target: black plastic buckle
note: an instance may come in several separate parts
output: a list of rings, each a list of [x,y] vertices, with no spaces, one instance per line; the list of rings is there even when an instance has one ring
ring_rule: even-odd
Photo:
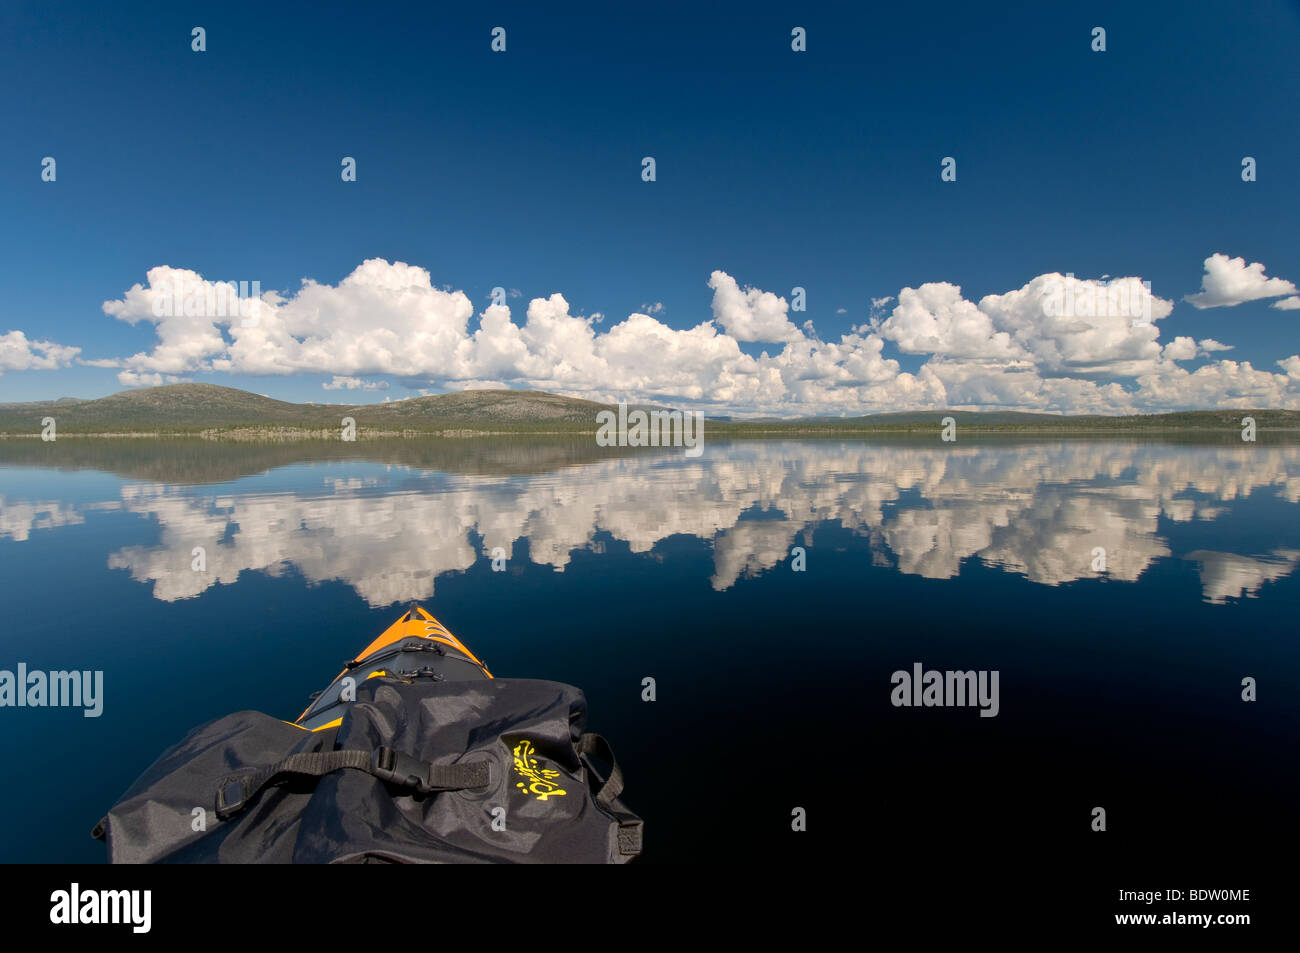
[[[423,637],[411,637],[404,641],[401,646],[402,652],[433,652],[440,655],[445,655],[445,648],[442,644]]]
[[[396,751],[386,746],[379,746],[372,752],[371,773],[382,780],[426,793],[432,790],[429,784],[429,771],[430,765],[404,753]]]
[[[392,674],[400,678],[412,679],[415,678],[429,678],[435,681],[441,681],[445,679],[442,674],[431,667],[426,666],[416,669],[394,671]]]
[[[248,798],[247,786],[243,778],[227,778],[220,786],[217,791],[216,802],[216,812],[218,819],[225,820],[242,810],[245,806]]]

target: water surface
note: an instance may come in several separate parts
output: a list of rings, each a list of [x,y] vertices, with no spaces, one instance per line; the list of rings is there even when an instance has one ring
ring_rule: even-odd
[[[962,837],[1086,850],[1091,807],[1106,805],[1115,839],[1221,842],[1266,836],[1298,792],[1292,765],[1300,683],[1294,620],[1300,600],[1300,445],[1240,442],[827,440],[715,442],[694,460],[677,451],[605,451],[578,440],[460,440],[282,445],[60,439],[0,442],[0,575],[5,609],[0,668],[104,670],[105,712],[92,720],[75,710],[1,708],[0,754],[26,778],[3,789],[3,860],[97,860],[104,852],[87,832],[136,775],[194,724],[243,708],[289,718],[407,603],[418,599],[502,675],[562,679],[587,691],[592,727],[611,738],[628,775],[627,800],[648,822],[647,860],[703,860],[719,844],[732,856],[791,858],[844,846],[871,830],[878,843],[941,844]],[[1000,714],[982,720],[975,710],[894,708],[889,676],[917,661],[929,668],[1000,671]],[[793,807],[810,811],[806,836],[788,829]],[[1241,701],[1241,679],[1259,679],[1259,701]],[[644,677],[656,679],[657,701],[641,701]]]

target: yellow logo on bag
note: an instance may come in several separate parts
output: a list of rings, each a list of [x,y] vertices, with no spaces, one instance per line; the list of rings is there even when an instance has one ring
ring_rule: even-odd
[[[553,796],[562,796],[568,793],[551,780],[560,776],[560,772],[552,770],[540,768],[538,760],[533,755],[536,749],[530,741],[522,740],[513,748],[514,766],[517,773],[526,780],[515,783],[516,787],[537,796],[538,800],[544,801]]]

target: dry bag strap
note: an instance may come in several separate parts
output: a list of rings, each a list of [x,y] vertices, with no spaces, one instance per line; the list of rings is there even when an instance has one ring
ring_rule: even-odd
[[[274,765],[253,773],[228,777],[219,784],[216,796],[216,814],[223,821],[244,809],[264,788],[289,777],[320,777],[338,770],[351,769],[362,771],[387,782],[424,793],[482,787],[490,782],[487,762],[441,765],[425,762],[381,745],[372,751],[352,750],[295,754]]]
[[[623,789],[623,775],[608,741],[600,734],[586,733],[580,736],[577,746],[579,754],[585,756],[595,754],[607,760],[610,766],[610,772],[594,795],[596,803],[615,818],[618,824],[618,842],[619,852],[624,855],[635,856],[642,852],[643,820],[618,808],[614,803]]]
[[[608,761],[610,765],[610,773],[598,790],[594,792],[597,804],[607,810],[611,810],[613,802],[623,790],[623,780],[622,773],[609,743],[603,736],[593,733],[584,733],[579,739],[577,748],[580,755],[596,754]]]

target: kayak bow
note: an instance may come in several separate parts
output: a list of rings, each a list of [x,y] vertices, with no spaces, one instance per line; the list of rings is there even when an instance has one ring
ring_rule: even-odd
[[[442,624],[419,605],[413,605],[350,662],[293,723],[308,730],[318,730],[339,725],[346,705],[353,699],[356,686],[366,679],[386,675],[397,677],[429,677],[439,680],[461,681],[493,677],[484,664]],[[352,690],[350,697],[343,698],[348,689]]]

